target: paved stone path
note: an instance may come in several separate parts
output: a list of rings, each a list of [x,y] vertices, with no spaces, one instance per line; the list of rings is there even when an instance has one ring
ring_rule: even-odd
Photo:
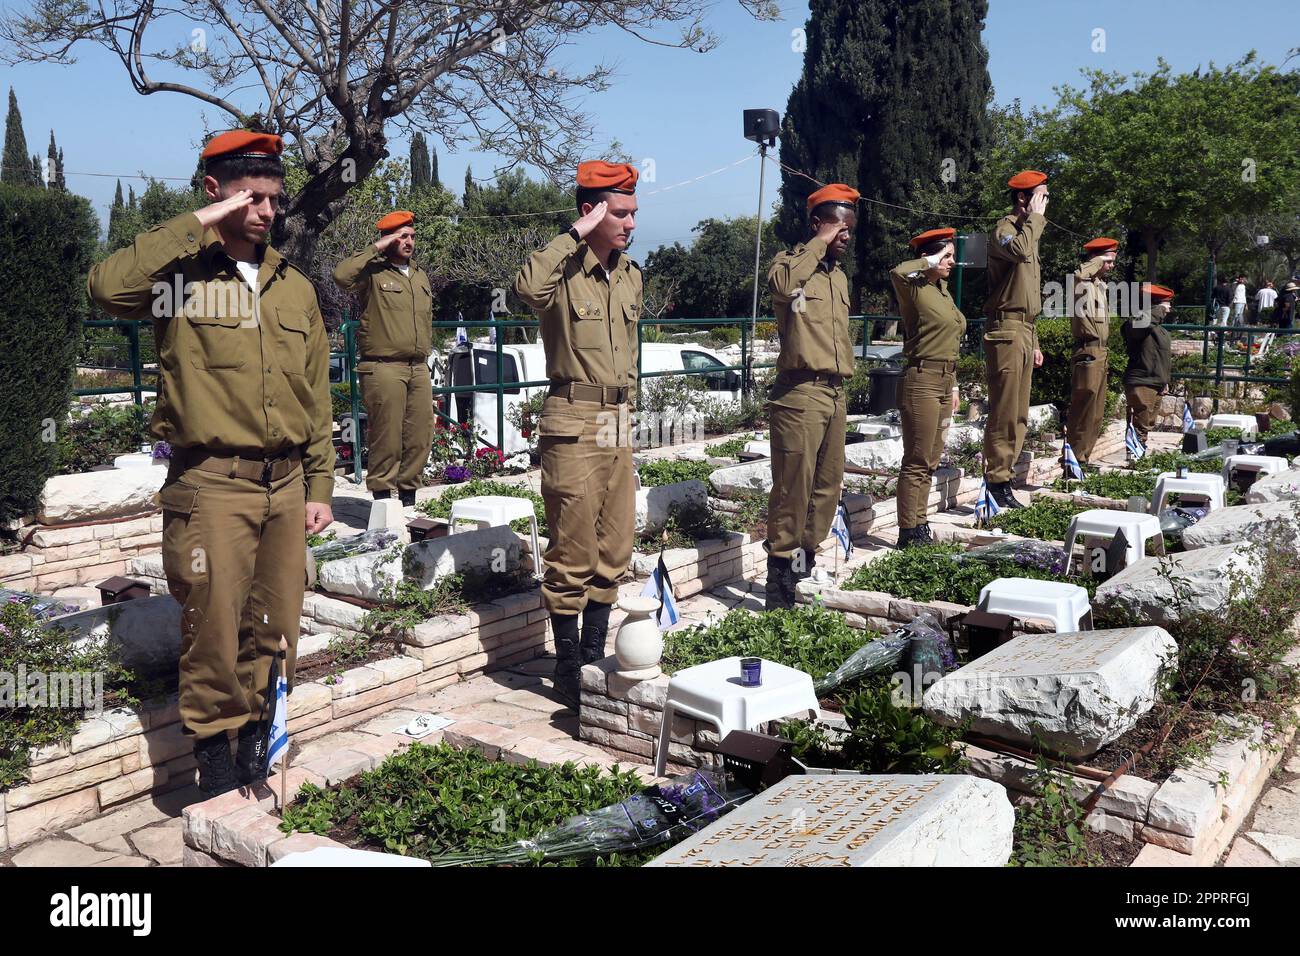
[[[1269,784],[1262,793],[1251,816],[1242,826],[1221,863],[1225,867],[1253,867],[1300,866],[1300,745],[1293,741],[1289,754],[1274,772]]]

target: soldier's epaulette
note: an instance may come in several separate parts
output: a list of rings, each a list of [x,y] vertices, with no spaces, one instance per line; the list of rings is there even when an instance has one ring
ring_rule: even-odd
[[[629,257],[624,257],[629,265],[633,268],[638,272],[642,272],[643,270],[639,263]]]
[[[286,271],[291,270],[297,273],[311,285],[311,279],[305,271],[295,265],[286,258],[282,259],[286,266]]]

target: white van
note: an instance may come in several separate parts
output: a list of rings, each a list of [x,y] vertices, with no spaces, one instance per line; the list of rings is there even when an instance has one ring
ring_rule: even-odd
[[[729,363],[707,348],[688,344],[642,343],[642,372],[681,371],[699,372],[704,378],[711,396],[722,400],[739,401],[741,397],[740,372],[726,370]],[[495,345],[478,341],[452,350],[445,355],[433,354],[431,362],[435,387],[470,385],[496,385],[497,354]],[[449,396],[444,411],[459,422],[468,421],[471,411],[479,433],[487,442],[497,446],[497,394],[493,391]],[[503,345],[501,359],[501,379],[503,383],[547,381],[543,345],[536,343]],[[529,444],[510,421],[510,409],[545,391],[546,385],[520,388],[506,388],[503,396],[505,440],[502,450],[508,456],[529,449]]]

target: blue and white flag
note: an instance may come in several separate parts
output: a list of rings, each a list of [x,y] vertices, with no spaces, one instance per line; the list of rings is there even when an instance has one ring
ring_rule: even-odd
[[[644,586],[640,596],[659,599],[660,605],[655,617],[658,627],[663,630],[677,623],[679,618],[674,599],[672,583],[661,553],[655,570]]]
[[[982,479],[974,509],[975,517],[978,522],[989,520],[1001,510],[988,488],[986,479]]]
[[[275,702],[267,750],[267,773],[279,761],[283,760],[287,755],[289,739],[287,732],[287,683],[282,672],[278,678],[276,689]]]
[[[1194,418],[1191,412],[1189,403],[1185,403],[1185,405],[1182,417],[1183,423],[1183,430],[1185,433],[1193,430],[1195,426]]]
[[[1063,459],[1064,467],[1069,469],[1075,479],[1083,479],[1084,475],[1081,467],[1068,440],[1065,440],[1063,446]]]
[[[842,499],[837,508],[831,530],[843,550],[846,559],[851,556],[853,549],[846,510]]]
[[[1143,458],[1146,453],[1146,448],[1139,436],[1134,425],[1130,422],[1126,432],[1125,443],[1126,449],[1130,458],[1135,460]]]
[[[497,327],[494,325],[490,327],[489,334],[489,343],[495,346],[497,339]],[[495,316],[493,316],[493,320],[495,321]]]
[[[458,326],[456,332],[456,345],[459,346],[468,344],[468,336],[466,328],[463,326]]]

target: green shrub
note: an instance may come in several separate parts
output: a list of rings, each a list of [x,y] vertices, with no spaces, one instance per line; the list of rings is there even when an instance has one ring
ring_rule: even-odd
[[[545,537],[549,534],[546,518],[545,503],[541,495],[523,486],[485,479],[475,478],[448,488],[439,495],[418,504],[417,509],[432,518],[450,518],[451,504],[463,498],[485,495],[499,495],[525,498],[533,502],[538,524],[538,534]],[[529,531],[529,522],[526,518],[513,521],[510,527],[517,532]]]
[[[869,371],[871,366],[867,363],[859,361],[855,365],[853,375],[845,381],[847,414],[867,414],[869,398]]]
[[[1054,481],[1052,486],[1055,490],[1075,492],[1080,491],[1090,494],[1108,498],[1124,500],[1131,496],[1140,495],[1149,498],[1154,491],[1156,472],[1143,470],[1141,471],[1116,471],[1086,474],[1082,481],[1059,478]]]
[[[57,441],[68,414],[74,368],[82,343],[82,320],[87,317],[86,277],[95,249],[98,225],[88,200],[60,190],[49,190],[0,182],[0,258],[6,274],[0,285],[0,379],[4,388],[4,402],[0,404],[0,476],[0,525],[34,512],[48,478],[57,472]]]
[[[673,505],[663,528],[657,531],[652,530],[641,533],[638,540],[639,549],[646,552],[656,553],[661,548],[693,548],[701,541],[722,539],[734,529],[732,516],[716,512],[703,504],[693,502],[687,505]]]
[[[416,743],[351,782],[330,791],[304,783],[295,802],[285,809],[280,830],[326,835],[337,831],[355,833],[365,847],[426,859],[450,852],[497,849],[537,836],[572,816],[614,805],[643,789],[639,777],[632,771],[605,772],[595,767],[577,767],[570,763],[543,769],[533,762],[523,766],[491,760],[474,750],[457,750],[446,744],[431,746]],[[662,850],[626,856],[609,855],[599,860],[606,865],[638,865]]]
[[[344,416],[350,416],[352,412],[352,404],[350,388],[347,384],[335,384],[330,387],[331,399],[331,414],[336,420]],[[364,410],[364,403],[360,406]]]
[[[945,601],[966,605],[976,605],[981,588],[999,577],[1030,578],[1044,580],[1061,580],[1061,576],[1052,569],[1024,566],[1009,560],[991,563],[973,560],[957,562],[954,557],[964,551],[960,546],[952,544],[934,544],[897,551],[858,569],[842,587],[846,590],[862,590],[884,592],[900,598],[918,601]],[[1081,578],[1079,584],[1092,590],[1096,586]]]
[[[1004,510],[993,518],[991,524],[1011,534],[1047,541],[1064,540],[1072,517],[1089,508],[1066,501],[1049,498],[1039,498],[1026,507],[1013,510]]]
[[[657,487],[694,479],[706,482],[715,467],[706,462],[671,459],[659,459],[646,463],[637,469],[643,487]]]
[[[707,337],[710,344],[716,347],[724,347],[737,344],[741,341],[741,329],[737,326],[714,326],[708,332]]]
[[[871,632],[852,629],[845,623],[843,615],[817,606],[801,606],[757,615],[742,609],[734,610],[717,622],[668,632],[664,636],[663,666],[669,673],[729,656],[757,656],[801,670],[817,679],[835,669],[852,653],[876,635]]]
[[[83,416],[71,418],[63,430],[58,443],[58,472],[64,474],[85,472],[102,465],[111,465],[116,456],[139,451],[141,446],[151,441],[148,429],[149,416],[145,410],[133,405],[122,407],[99,405]]]
[[[1101,865],[1101,856],[1088,848],[1083,809],[1074,796],[1065,775],[1049,770],[1045,761],[1040,758],[1037,769],[1030,782],[1036,799],[1022,803],[1015,808],[1015,817],[1012,858],[1009,865],[1031,867],[1090,866]]]
[[[750,441],[754,440],[751,435],[741,435],[724,441],[706,446],[705,451],[707,455],[715,457],[738,457]]]
[[[99,687],[105,695],[113,694],[115,704],[137,703],[125,693],[133,675],[121,666],[104,641],[71,642],[66,630],[42,620],[25,601],[12,600],[0,605],[0,676],[16,681],[19,674],[42,674],[97,675],[102,682]],[[70,740],[85,715],[83,710],[65,706],[54,706],[46,699],[47,706],[18,706],[16,686],[10,686],[0,701],[0,792],[26,782],[30,750]]]
[[[1206,429],[1206,439],[1208,447],[1213,447],[1221,444],[1227,440],[1243,441],[1243,434],[1241,428],[1229,427],[1218,427]]]

